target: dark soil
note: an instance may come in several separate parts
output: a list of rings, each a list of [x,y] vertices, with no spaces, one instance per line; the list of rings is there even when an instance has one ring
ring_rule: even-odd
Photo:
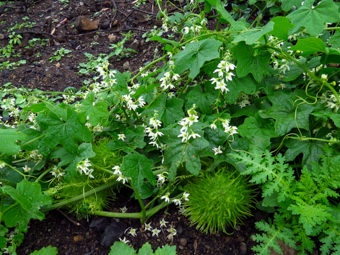
[[[82,88],[84,80],[92,76],[80,76],[78,64],[87,62],[85,51],[97,56],[101,53],[107,54],[111,51],[110,44],[120,42],[124,37],[121,33],[130,31],[134,33],[133,37],[124,45],[139,52],[130,57],[118,58],[110,58],[110,68],[122,71],[136,71],[147,62],[153,59],[158,45],[153,42],[146,42],[142,37],[143,33],[160,24],[156,19],[157,9],[153,1],[149,0],[138,8],[133,5],[133,1],[115,0],[106,1],[102,0],[70,0],[68,4],[63,4],[58,0],[27,0],[10,2],[4,6],[0,6],[0,48],[8,44],[10,34],[7,30],[16,23],[21,24],[24,17],[28,17],[27,22],[35,22],[32,28],[23,28],[15,31],[23,36],[21,45],[16,46],[16,52],[22,53],[20,57],[6,59],[0,55],[0,62],[9,60],[10,62],[25,59],[27,63],[13,70],[1,70],[0,75],[0,85],[10,82],[17,87],[24,87],[35,88],[47,91],[62,91],[68,87]],[[178,212],[177,208],[171,206],[165,211],[160,212],[150,219],[151,226],[159,228],[159,221],[163,218],[178,231],[172,241],[167,239],[168,232],[164,227],[158,237],[152,237],[150,232],[145,231],[138,221],[94,218],[87,220],[76,221],[74,216],[60,211],[53,211],[48,213],[44,221],[32,221],[23,243],[18,250],[18,255],[29,254],[33,251],[49,245],[57,247],[59,254],[108,254],[109,246],[119,238],[126,237],[135,248],[140,248],[145,242],[149,242],[154,249],[165,244],[176,245],[178,254],[200,254],[204,255],[211,254],[252,254],[251,248],[255,243],[249,238],[255,231],[253,223],[263,217],[259,211],[254,212],[255,216],[247,220],[230,235],[222,234],[207,235],[200,232],[190,225],[187,219]],[[85,16],[91,19],[99,20],[99,27],[96,31],[80,32],[73,26],[79,16]],[[50,62],[49,58],[60,48],[72,50],[71,54],[58,61]],[[48,39],[47,45],[26,48],[29,40],[35,38]],[[134,206],[130,207],[125,200],[118,202],[110,209],[115,210],[124,206],[134,210]],[[133,237],[124,230],[131,226],[137,228],[137,236]],[[111,234],[104,231],[111,225]]]

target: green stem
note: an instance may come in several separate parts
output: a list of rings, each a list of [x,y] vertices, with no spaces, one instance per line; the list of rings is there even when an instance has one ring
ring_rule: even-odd
[[[120,213],[116,212],[100,211],[96,211],[92,212],[89,212],[94,215],[107,217],[120,218],[141,218],[141,213]]]
[[[116,184],[114,183],[116,182],[111,182],[102,185],[91,190],[79,195],[72,198],[66,199],[59,202],[55,204],[53,204],[44,208],[44,211],[52,210],[53,209],[57,209],[64,206],[68,204],[79,200],[96,193],[106,189]]]
[[[135,191],[135,194],[137,199],[139,203],[140,204],[142,217],[141,218],[141,223],[144,223],[146,219],[146,211],[145,206],[143,202],[139,193],[140,192]]]
[[[131,78],[128,82],[133,82],[133,80],[134,80],[139,76],[147,69],[151,66],[160,61],[166,58],[167,56],[168,55],[163,55],[163,56],[151,62],[141,69],[135,76]]]
[[[21,145],[21,147],[25,146],[34,142],[45,136],[45,134],[41,135],[33,139],[28,141]]]
[[[326,30],[340,30],[340,27],[328,27],[326,28],[324,29]]]
[[[35,182],[39,182],[44,176],[50,172],[51,168],[50,168],[46,170],[35,180]]]

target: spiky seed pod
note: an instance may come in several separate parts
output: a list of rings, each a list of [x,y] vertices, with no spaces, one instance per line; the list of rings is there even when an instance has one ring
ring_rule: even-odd
[[[245,217],[251,215],[250,210],[254,201],[254,191],[244,177],[233,171],[221,170],[212,174],[207,174],[193,182],[187,185],[185,190],[190,193],[189,200],[184,202],[184,210],[183,214],[188,217],[192,224],[196,226],[200,231],[213,233],[223,231],[227,234],[226,227],[230,227],[235,228],[236,225],[242,222]]]

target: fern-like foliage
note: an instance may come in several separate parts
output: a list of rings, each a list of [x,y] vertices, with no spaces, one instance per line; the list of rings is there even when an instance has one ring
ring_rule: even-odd
[[[293,169],[286,163],[284,157],[280,155],[273,156],[268,151],[263,154],[258,152],[250,153],[245,152],[235,153],[230,155],[240,163],[245,165],[245,169],[240,173],[243,175],[249,175],[251,182],[261,185],[263,201],[261,206],[269,208],[276,213],[273,223],[269,224],[263,221],[256,224],[257,228],[265,233],[254,235],[254,240],[261,243],[254,247],[254,251],[260,254],[270,254],[271,249],[281,253],[278,241],[281,241],[293,248],[296,247],[300,254],[306,254],[312,252],[315,245],[312,237],[318,237],[323,244],[320,250],[322,255],[333,254],[340,254],[340,207],[335,206],[336,202],[340,196],[338,191],[340,187],[340,155],[332,155],[325,150],[325,154],[322,158],[319,164],[315,163],[311,170],[306,167],[295,173]]]

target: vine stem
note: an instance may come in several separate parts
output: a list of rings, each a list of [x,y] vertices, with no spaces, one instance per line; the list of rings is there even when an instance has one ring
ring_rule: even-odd
[[[67,199],[61,201],[55,204],[53,204],[49,206],[43,207],[44,211],[47,211],[55,209],[60,208],[68,204],[79,200],[96,193],[106,189],[114,185],[115,185],[116,182],[111,182],[102,185],[91,190],[77,196]]]

